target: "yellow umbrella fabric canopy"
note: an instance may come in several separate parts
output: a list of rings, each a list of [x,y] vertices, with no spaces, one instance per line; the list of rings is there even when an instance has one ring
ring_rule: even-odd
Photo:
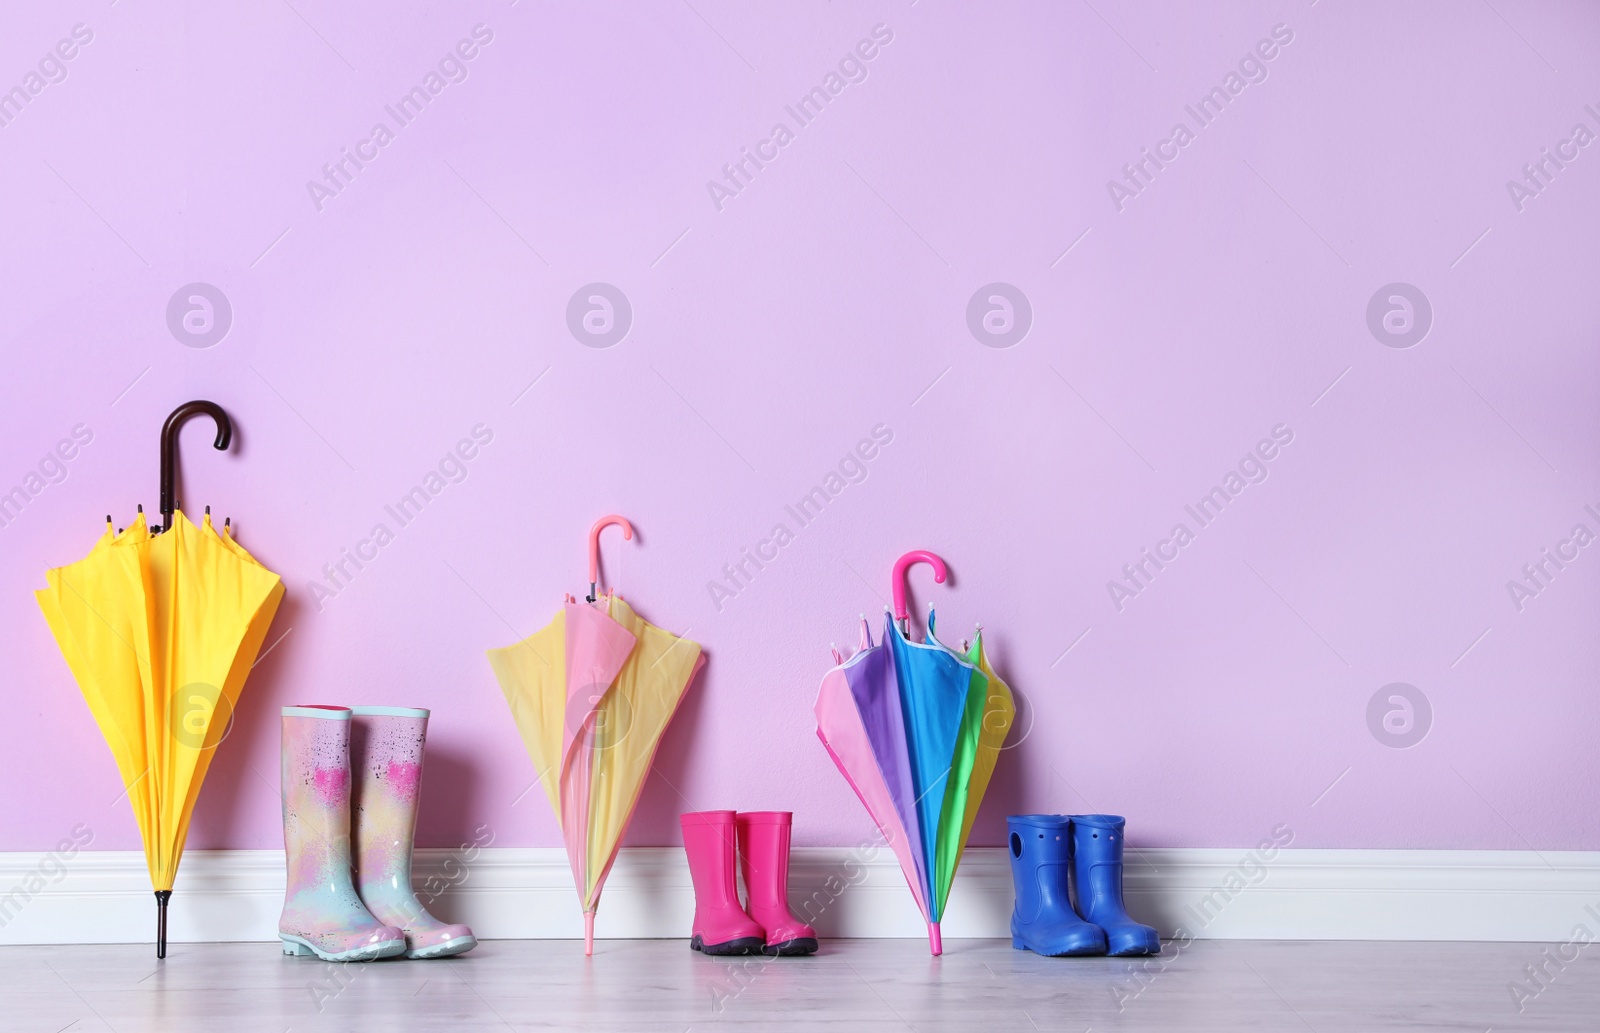
[[[177,510],[164,533],[152,534],[143,514],[124,533],[114,534],[110,525],[82,561],[47,572],[47,587],[35,593],[55,638],[116,761],[142,835],[149,873],[158,901],[158,957],[165,955],[165,905],[178,869],[193,809],[215,748],[223,735],[283,594],[283,583],[233,540],[227,528],[219,534],[207,513],[199,528]]]

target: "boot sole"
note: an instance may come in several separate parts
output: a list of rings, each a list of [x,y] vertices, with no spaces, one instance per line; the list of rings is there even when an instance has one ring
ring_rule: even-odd
[[[455,938],[429,947],[405,951],[405,958],[411,960],[423,960],[455,956],[471,950],[478,944],[474,935]]]
[[[1095,956],[1109,956],[1105,946],[1096,944],[1087,946],[1055,951],[1044,951],[1027,944],[1014,936],[1012,942],[1013,949],[1029,951],[1044,957],[1072,957]]]
[[[768,956],[800,956],[815,953],[818,949],[818,939],[809,937],[802,937],[774,944],[767,944],[762,949],[762,953]]]
[[[1158,956],[1161,952],[1161,948],[1159,944],[1153,949],[1142,946],[1130,949],[1125,949],[1114,951],[1108,951],[1106,956],[1115,957]]]
[[[344,952],[332,953],[323,950],[301,937],[280,933],[283,954],[290,956],[314,956],[326,962],[368,962],[403,954],[406,949],[404,939],[386,941]]]
[[[714,944],[707,944],[698,933],[691,938],[690,945],[691,949],[712,956],[728,956],[760,954],[765,946],[763,939],[756,937],[745,937]]]

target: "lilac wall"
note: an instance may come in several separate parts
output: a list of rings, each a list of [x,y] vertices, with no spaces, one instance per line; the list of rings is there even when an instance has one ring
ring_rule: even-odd
[[[881,610],[894,557],[919,546],[950,559],[954,586],[915,585],[955,632],[984,620],[1000,667],[1026,702],[978,836],[994,843],[1008,811],[1124,811],[1146,844],[1249,844],[1284,822],[1303,846],[1597,849],[1595,630],[1600,615],[1600,362],[1594,261],[1600,218],[1600,10],[1586,3],[1238,3],[834,4],[448,4],[417,14],[300,0],[290,5],[12,5],[0,32],[1,115],[5,380],[0,385],[0,487],[41,488],[0,530],[0,645],[9,742],[0,760],[0,849],[42,849],[82,821],[105,849],[138,843],[114,768],[31,597],[47,568],[83,554],[105,515],[156,505],[156,429],[177,402],[208,396],[237,418],[237,451],[210,453],[198,422],[184,436],[186,500],[235,517],[245,543],[289,584],[273,638],[201,800],[191,847],[278,845],[277,707],[299,702],[379,702],[434,707],[423,840],[450,845],[488,822],[501,845],[557,844],[552,820],[482,653],[536,629],[584,579],[583,533],[600,513],[623,512],[642,534],[604,548],[609,578],[652,619],[705,643],[711,662],[669,735],[630,841],[676,842],[675,813],[691,807],[793,807],[804,843],[847,844],[867,834],[866,817],[814,739],[810,708],[830,640],[852,640],[855,614]],[[403,529],[385,511],[479,425],[493,440]],[[619,344],[585,330],[568,328],[568,299],[594,281],[619,288],[632,313]],[[785,513],[875,429],[890,440],[807,527]],[[341,592],[318,599],[321,571],[384,521],[397,534]],[[710,584],[783,521],[794,538],[734,596],[714,600]],[[232,307],[224,337],[183,327],[192,282],[212,285]],[[388,111],[475,30],[410,121]],[[79,425],[89,440],[50,482],[27,477]],[[1189,510],[1215,485],[1229,501],[1204,525]],[[842,86],[808,123],[798,100]]]

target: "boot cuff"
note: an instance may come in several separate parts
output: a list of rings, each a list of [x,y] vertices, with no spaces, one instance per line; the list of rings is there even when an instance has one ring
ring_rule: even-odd
[[[680,814],[680,825],[684,828],[699,826],[718,826],[729,825],[734,822],[735,812],[731,810],[713,810],[715,811],[692,812]]]
[[[1070,819],[1073,823],[1098,828],[1120,830],[1125,826],[1126,820],[1123,816],[1105,814],[1071,815]]]
[[[1063,815],[1041,814],[1007,816],[1008,825],[1018,825],[1049,829],[1062,829],[1066,827],[1071,819]]]
[[[739,824],[762,825],[792,825],[792,812],[774,811],[758,811],[754,812],[738,812],[736,820]]]
[[[427,709],[389,706],[369,705],[367,706],[356,706],[351,709],[356,716],[380,716],[422,719],[427,719],[431,712]]]
[[[335,706],[321,705],[284,706],[281,711],[281,717],[297,717],[333,720],[349,720],[352,715],[348,708]]]

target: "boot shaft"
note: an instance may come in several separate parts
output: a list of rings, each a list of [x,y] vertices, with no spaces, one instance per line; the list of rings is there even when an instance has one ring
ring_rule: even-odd
[[[351,711],[345,708],[317,706],[283,707],[282,718],[281,787],[286,852],[289,859],[291,881],[299,867],[310,881],[319,881],[325,874],[320,870],[334,864],[348,868],[350,860],[351,775],[349,753]]]
[[[468,926],[443,922],[428,911],[438,894],[422,899],[413,888],[411,866],[415,833],[420,809],[420,793],[429,711],[425,709],[382,706],[353,707],[351,745],[354,833],[360,899],[377,920],[403,930],[410,958],[451,956],[471,949],[477,942]]]
[[[713,907],[739,906],[736,881],[737,836],[734,810],[683,813],[680,817],[680,825],[697,900]]]
[[[1078,911],[1085,919],[1105,929],[1111,956],[1134,956],[1158,954],[1162,949],[1158,930],[1133,919],[1127,911],[1123,897],[1125,819],[1114,814],[1072,815],[1073,879]]]
[[[762,811],[758,812],[738,812],[736,818],[739,866],[749,898],[751,908],[767,906],[787,907],[787,881],[791,842],[792,812]]]
[[[748,894],[747,914],[764,930],[767,954],[811,954],[818,948],[815,929],[794,912],[788,899],[788,880],[793,812],[761,811],[737,813],[739,863]]]
[[[1016,916],[1023,923],[1031,922],[1040,916],[1071,912],[1071,906],[1068,891],[1072,844],[1069,819],[1064,816],[1035,814],[1008,816],[1008,852],[1014,879]]]
[[[1115,815],[1072,815],[1073,876],[1079,911],[1087,917],[1105,907],[1123,913],[1124,837],[1125,819]]]
[[[410,858],[419,812],[424,750],[429,711],[425,709],[376,706],[353,707],[351,725],[352,807],[357,855],[363,884],[378,879],[393,879],[399,875],[409,891]]]
[[[695,894],[695,907],[690,944],[692,949],[716,955],[743,954],[759,950],[763,943],[763,928],[746,913],[738,898],[736,880],[737,835],[733,810],[684,813],[680,817],[680,824]]]

